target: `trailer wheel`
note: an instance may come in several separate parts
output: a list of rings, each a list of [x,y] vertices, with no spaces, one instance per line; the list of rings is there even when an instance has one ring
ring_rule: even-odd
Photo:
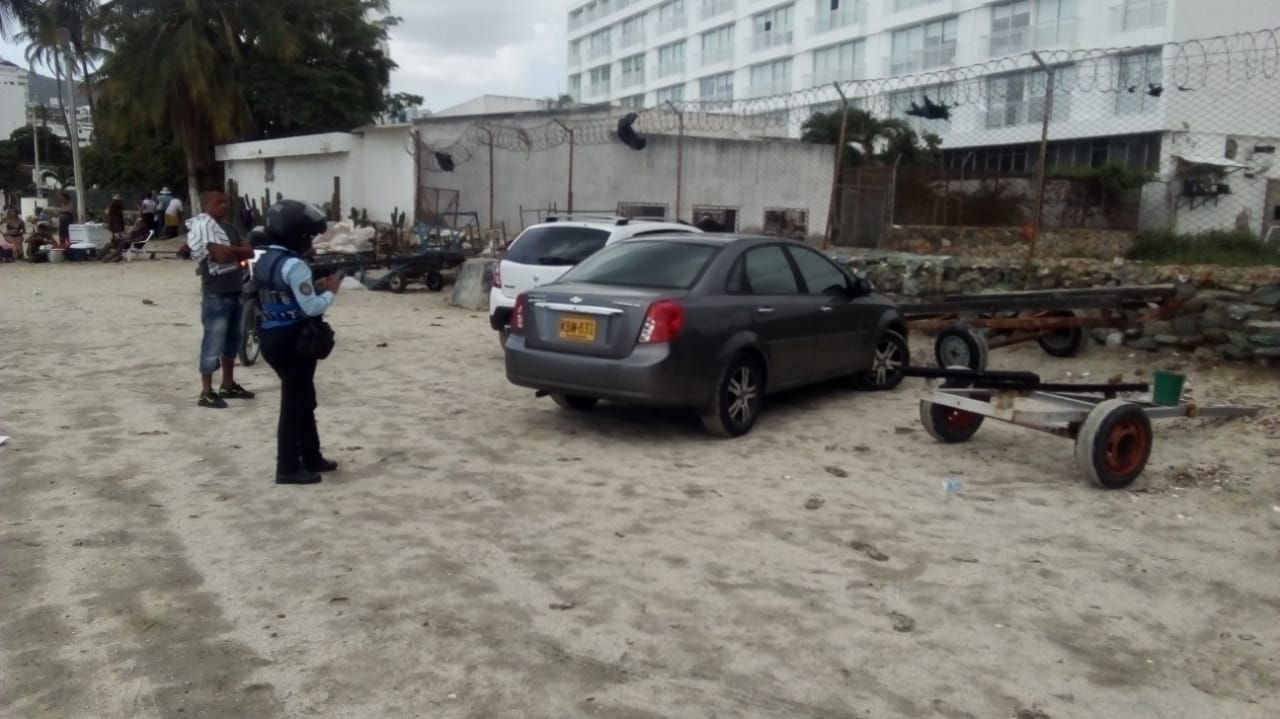
[[[387,278],[387,287],[391,292],[399,294],[405,292],[407,281],[404,275],[399,271],[392,271]]]
[[[920,404],[920,419],[927,433],[937,441],[945,443],[962,443],[972,438],[984,423],[985,416],[935,403],[923,399]],[[967,388],[972,386],[972,382],[961,378],[949,378],[943,383],[942,388]],[[990,394],[970,395],[975,400],[986,401],[990,399]],[[969,369],[961,366],[952,366],[945,369]]]
[[[1077,356],[1084,342],[1084,332],[1082,327],[1063,327],[1054,330],[1038,338],[1037,341],[1043,351],[1054,357],[1067,358]],[[1056,311],[1045,314],[1046,317],[1066,318],[1075,317],[1075,313],[1068,311]]]
[[[985,418],[981,415],[935,403],[923,399],[920,403],[920,418],[926,432],[937,441],[950,444],[966,442],[972,438],[981,427]]]
[[[444,278],[439,272],[431,271],[424,276],[424,283],[428,290],[435,292],[442,291],[444,284]]]
[[[940,368],[961,367],[976,371],[986,370],[989,352],[987,344],[984,336],[976,332],[966,324],[955,324],[942,329],[935,338],[935,358]]]
[[[1120,399],[1111,399],[1101,403],[1091,410],[1079,430],[1075,440],[1075,457],[1078,469],[1088,479],[1104,489],[1122,489],[1132,484],[1145,468],[1152,450],[1153,434],[1150,419],[1139,405]]]

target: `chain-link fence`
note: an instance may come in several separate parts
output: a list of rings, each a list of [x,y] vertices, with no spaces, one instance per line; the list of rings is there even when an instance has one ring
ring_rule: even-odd
[[[1025,242],[1049,233],[1154,232],[1185,234],[1227,232],[1280,240],[1280,28],[1152,46],[1025,53],[977,65],[874,80],[853,80],[745,100],[666,102],[647,108],[580,107],[530,119],[452,125],[445,119],[419,126],[420,183],[454,190],[490,224],[523,225],[531,211],[606,207],[625,214],[676,217],[727,229],[794,236],[839,245],[885,247],[912,228],[1005,228]]]

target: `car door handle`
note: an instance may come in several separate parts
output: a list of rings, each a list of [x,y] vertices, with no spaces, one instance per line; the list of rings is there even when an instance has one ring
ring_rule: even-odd
[[[758,314],[771,314],[775,311],[773,307],[769,307],[760,307],[756,310]]]
[[[833,309],[831,306],[827,305],[828,306],[822,306],[818,309],[824,313],[829,313],[833,311]]]

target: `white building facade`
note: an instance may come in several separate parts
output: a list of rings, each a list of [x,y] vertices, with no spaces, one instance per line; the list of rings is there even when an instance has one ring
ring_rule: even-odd
[[[27,71],[11,63],[0,60],[0,140],[7,140],[14,130],[27,124],[28,86],[28,75]]]
[[[1280,219],[1280,207],[1273,208],[1276,139],[1280,137],[1280,84],[1261,73],[1245,71],[1245,52],[1237,52],[1234,68],[1209,68],[1202,77],[1184,75],[1187,60],[1169,43],[1280,27],[1280,3],[1275,0],[622,0],[589,0],[572,4],[568,16],[568,91],[578,102],[610,102],[626,107],[653,107],[666,101],[739,102],[839,83],[880,80],[852,86],[875,95],[850,99],[878,115],[902,118],[919,131],[939,135],[947,167],[999,173],[1027,173],[1036,167],[1048,93],[1053,95],[1047,164],[1051,170],[1112,164],[1152,171],[1170,190],[1144,190],[1144,208],[1154,207],[1152,227],[1165,226],[1165,217],[1181,215],[1172,227],[1231,226],[1244,212],[1251,227],[1264,233]],[[1207,210],[1204,198],[1180,197],[1196,170],[1199,165],[1207,176],[1235,169],[1236,198],[1216,197]],[[948,119],[925,119],[907,110],[926,96],[950,107]],[[1045,72],[1027,68],[1027,54],[1035,50],[1056,63],[1053,93],[1048,92]],[[1069,50],[1126,48],[1103,57],[1066,62]],[[831,110],[834,90],[808,109]],[[789,129],[794,136],[806,111],[792,114]],[[1179,91],[1186,80],[1200,81],[1195,91]],[[1186,161],[1188,143],[1196,145],[1195,162]],[[784,104],[795,108],[799,95]]]

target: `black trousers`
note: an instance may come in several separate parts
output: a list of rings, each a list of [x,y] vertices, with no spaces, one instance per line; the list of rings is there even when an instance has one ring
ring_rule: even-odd
[[[288,473],[295,472],[305,463],[313,463],[321,458],[320,442],[314,413],[318,405],[314,382],[317,360],[301,356],[295,348],[301,324],[261,331],[260,338],[262,355],[281,380],[281,402],[277,433],[277,472]]]

